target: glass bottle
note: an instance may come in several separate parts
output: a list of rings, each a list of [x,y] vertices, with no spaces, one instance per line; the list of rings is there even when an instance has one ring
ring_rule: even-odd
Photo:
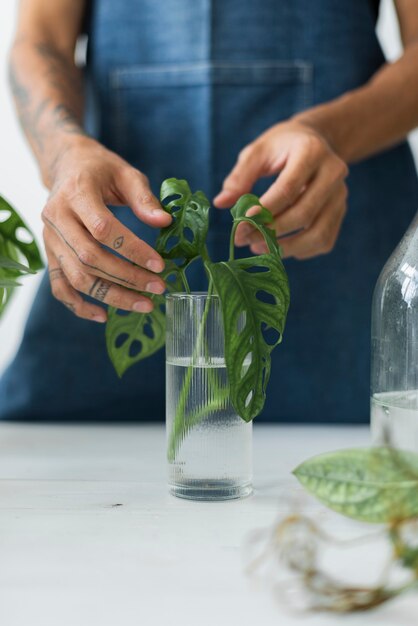
[[[222,317],[218,296],[205,293],[178,293],[168,295],[166,299],[166,407],[167,451],[170,493],[179,497],[200,500],[222,500],[247,496],[252,492],[252,424],[244,421],[236,413],[230,401],[227,373],[224,355],[224,341]]]
[[[371,417],[372,438],[375,444],[388,444],[418,452],[418,213],[407,232],[383,269],[376,286],[373,299],[372,328]]]

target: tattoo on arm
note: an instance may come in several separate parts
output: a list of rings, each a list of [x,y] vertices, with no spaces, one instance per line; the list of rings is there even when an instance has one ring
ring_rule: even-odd
[[[45,217],[44,218],[46,221],[57,233],[64,242],[76,256],[81,264],[89,268],[99,272],[119,282],[122,282],[128,285],[135,286],[135,283],[107,272],[99,267],[86,263],[81,259],[78,253],[74,247],[70,244],[61,231],[49,218]]]
[[[81,128],[76,115],[67,105],[63,104],[59,104],[54,107],[53,112],[55,126],[60,129],[67,133],[80,135],[87,136],[87,133]]]
[[[34,113],[32,110],[32,100],[30,92],[21,81],[16,70],[15,64],[11,61],[9,69],[9,81],[15,101],[20,122],[24,130],[30,137],[40,152],[43,150],[43,144],[42,139],[37,129],[37,122],[39,118],[41,105],[43,105],[44,101],[38,106]]]
[[[31,44],[34,50],[42,60],[41,74],[45,79],[45,86],[53,89],[51,95],[38,100],[27,83],[22,81],[16,62],[12,59],[9,69],[9,79],[11,88],[15,101],[20,121],[25,132],[40,152],[44,151],[44,140],[47,133],[39,128],[44,115],[50,114],[52,127],[65,133],[86,136],[87,134],[82,127],[82,108],[80,96],[82,92],[82,74],[71,59],[46,42]],[[26,44],[28,42],[20,40],[20,43]]]
[[[89,295],[101,302],[103,302],[108,292],[112,285],[108,282],[101,279],[96,279],[93,284],[89,291]]]

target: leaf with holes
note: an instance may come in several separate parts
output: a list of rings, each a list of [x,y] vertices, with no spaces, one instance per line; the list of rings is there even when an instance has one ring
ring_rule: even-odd
[[[245,421],[249,421],[259,414],[264,405],[271,364],[270,352],[282,339],[289,303],[289,289],[287,277],[284,267],[278,255],[269,254],[260,256],[217,263],[207,263],[206,265],[220,299],[225,333],[225,357],[232,402],[237,412]],[[270,333],[275,335],[271,341]]]
[[[166,211],[170,213],[173,219],[170,225],[162,229],[157,239],[156,248],[163,258],[182,259],[189,261],[199,256],[205,245],[208,228],[208,220],[210,203],[204,194],[200,191],[192,193],[188,184],[185,180],[172,178],[164,181],[161,186],[160,199]]]
[[[165,314],[164,310],[165,300],[164,295],[145,294],[153,301],[154,309],[150,313],[120,312],[112,307],[108,308],[108,319],[106,327],[106,341],[108,353],[118,375],[120,377],[134,364],[152,355],[165,345]],[[178,268],[173,261],[167,261],[165,270],[160,274],[166,282],[168,291],[181,291],[182,285]]]
[[[267,226],[273,221],[273,217],[270,211],[261,204],[258,197],[252,194],[246,194],[241,196],[234,206],[230,209],[234,222],[234,233],[239,223],[247,222],[260,232],[264,239],[270,253],[280,255],[280,248],[276,238],[275,231]],[[258,212],[250,216],[247,215],[248,210],[254,207],[258,207]]]
[[[31,270],[35,271],[43,268],[43,264],[38,247],[30,230],[15,210],[4,198],[0,196],[0,231],[1,239],[3,244],[1,254],[5,254],[3,250],[9,251],[12,246],[18,253],[18,260],[22,260]],[[6,256],[11,256],[7,253]]]
[[[30,273],[36,273],[36,270],[43,266],[38,249],[32,234],[12,206],[8,203],[0,195],[0,315],[2,314],[12,295],[14,288],[20,284],[16,279],[20,276]],[[22,241],[25,236],[30,242]]]
[[[349,449],[319,455],[307,460],[297,467],[293,473],[304,487],[328,507],[346,516],[363,521],[377,523],[389,523],[397,520],[418,516],[418,455],[412,452],[397,450],[385,447]]]

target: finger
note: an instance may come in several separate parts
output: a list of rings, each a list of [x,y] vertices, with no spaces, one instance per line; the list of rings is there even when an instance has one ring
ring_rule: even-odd
[[[214,199],[215,206],[219,208],[225,208],[231,206],[243,194],[250,192],[255,183],[258,179],[266,174],[265,169],[265,163],[262,148],[255,144],[250,144],[241,151],[237,161],[230,173],[224,180],[222,190]]]
[[[83,195],[74,199],[72,207],[74,212],[86,227],[94,239],[104,245],[114,250],[137,265],[148,269],[153,272],[161,272],[165,265],[164,261],[158,253],[148,244],[136,236],[118,220],[114,217],[110,210],[105,206],[99,192],[92,185]]]
[[[324,206],[326,205],[331,196],[335,195],[335,189],[339,183],[338,181],[330,183],[329,178],[326,172],[320,171],[296,202],[296,203],[286,210],[279,214],[274,221],[274,226],[277,236],[283,235],[303,229],[309,229],[316,219]]]
[[[249,239],[254,232],[258,232],[249,223],[240,223],[237,227],[235,235],[235,246],[240,247],[248,245]]]
[[[51,289],[53,296],[72,312],[79,317],[85,319],[101,323],[107,322],[107,314],[105,310],[100,307],[85,301],[75,289],[70,285],[58,260],[51,250],[47,249],[46,252],[48,260]]]
[[[281,172],[276,180],[267,191],[260,199],[261,204],[271,211],[274,215],[282,211],[287,207],[292,205],[305,190],[310,177],[311,178],[319,165],[315,162],[307,148],[302,147],[289,156]],[[264,240],[259,232],[249,225],[245,225],[237,235],[236,240],[236,246],[252,245],[256,245]],[[259,249],[263,249],[259,245]]]
[[[46,217],[46,223],[55,236],[59,237],[67,249],[67,253],[72,259],[79,272],[83,272],[139,291],[145,291],[155,294],[162,294],[165,290],[165,283],[158,275],[121,259],[101,248],[81,224],[74,220],[66,225],[65,235],[58,224]]]
[[[129,290],[110,282],[97,277],[92,276],[79,270],[75,265],[73,259],[69,256],[67,251],[63,247],[62,252],[59,256],[60,266],[63,271],[72,291],[67,293],[71,296],[68,300],[60,299],[64,302],[71,305],[69,308],[73,308],[77,314],[77,301],[73,299],[74,291],[82,293],[102,302],[120,309],[145,313],[152,311],[153,307],[152,301],[148,298],[134,291]]]
[[[328,202],[323,208],[316,220],[310,228],[290,237],[281,238],[279,241],[284,257],[294,257],[298,259],[307,259],[312,257],[330,252],[333,248],[337,240],[346,211],[346,189],[338,190],[337,195],[331,197]]]
[[[115,175],[115,181],[118,192],[122,200],[128,204],[135,214],[140,220],[149,225],[154,227],[161,228],[167,226],[171,223],[172,217],[162,207],[159,201],[151,191],[148,180],[145,175],[135,168],[129,167],[125,167]]]
[[[292,152],[289,156],[285,166],[277,178],[266,192],[260,199],[261,204],[267,208],[275,215],[276,215],[294,204],[310,181],[319,169],[320,163],[306,147],[301,147]]]

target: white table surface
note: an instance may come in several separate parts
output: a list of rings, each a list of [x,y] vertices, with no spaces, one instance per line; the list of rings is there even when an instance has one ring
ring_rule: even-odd
[[[162,426],[134,426],[19,424],[0,423],[0,626],[148,626],[172,624],[178,626],[257,625],[270,626],[304,624],[309,626],[346,624],[350,625],[409,626],[418,624],[418,597],[410,595],[372,613],[347,617],[316,615],[301,620],[286,609],[267,580],[258,581],[246,575],[244,568],[249,552],[249,537],[259,528],[270,529],[277,518],[289,512],[289,499],[296,499],[303,511],[341,537],[374,532],[375,527],[350,522],[318,505],[298,485],[289,472],[308,456],[332,449],[369,444],[369,433],[366,427],[297,427],[256,425],[254,435],[255,494],[246,500],[218,503],[200,503],[177,499],[167,493],[165,481],[164,434]],[[377,540],[367,542],[359,556],[355,548],[346,549],[344,559],[329,564],[352,583],[356,566],[366,581],[371,583],[384,554],[384,544]]]

